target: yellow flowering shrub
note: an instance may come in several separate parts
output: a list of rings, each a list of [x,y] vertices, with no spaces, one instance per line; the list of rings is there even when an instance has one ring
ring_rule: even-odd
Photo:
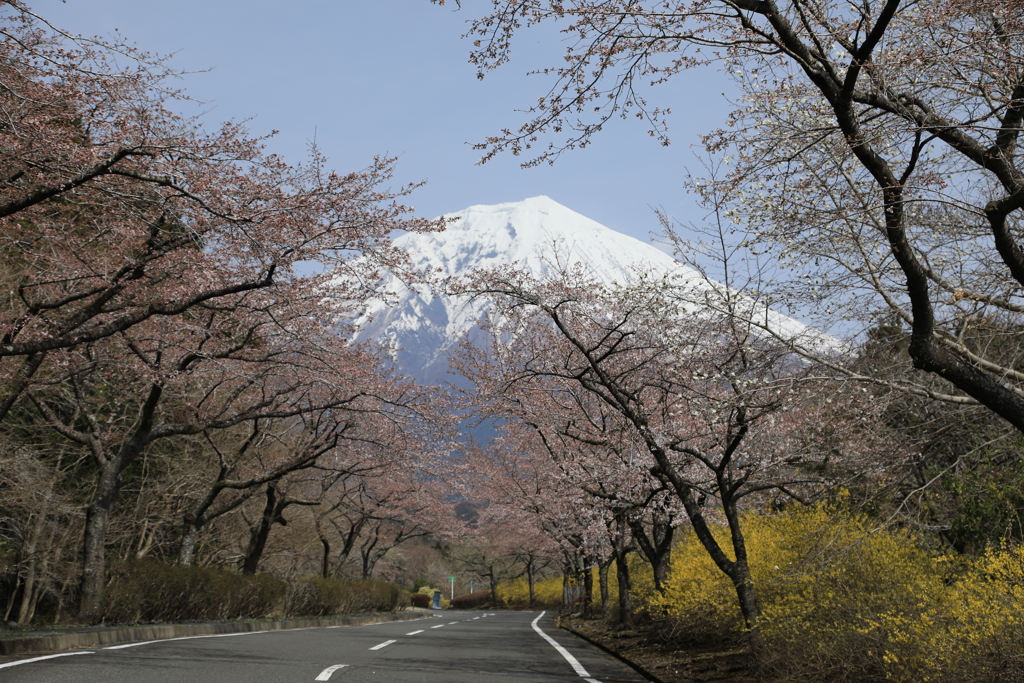
[[[973,681],[1024,681],[1024,549],[1018,548],[992,548],[979,557],[963,562],[957,577],[932,595],[930,605],[914,618],[892,610],[879,621],[889,636],[885,656],[890,681],[943,681],[967,683]]]
[[[770,514],[747,514],[743,522],[749,557],[762,611],[760,626],[767,645],[767,667],[788,680],[929,681],[1023,681],[1024,640],[1024,555],[1020,549],[995,549],[971,562],[928,550],[912,534],[877,526],[872,520],[839,507],[817,506]],[[742,637],[743,625],[732,584],[711,561],[692,534],[674,550],[670,576],[663,596],[646,587],[636,595],[643,611],[666,624],[666,631],[682,643],[720,642]],[[723,548],[730,548],[725,528],[716,531]]]
[[[535,580],[534,591],[537,606],[544,608],[559,607],[562,603],[562,593],[563,579],[561,574]],[[526,577],[522,577],[509,581],[499,584],[499,595],[503,603],[510,606],[523,607],[529,605],[529,585]]]

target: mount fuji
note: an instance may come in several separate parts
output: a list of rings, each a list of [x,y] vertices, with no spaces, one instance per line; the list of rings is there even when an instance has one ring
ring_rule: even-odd
[[[544,195],[517,202],[473,206],[446,217],[456,220],[440,233],[405,234],[393,243],[407,253],[414,267],[439,277],[462,276],[477,268],[513,265],[523,268],[541,278],[557,267],[581,265],[603,284],[634,282],[643,273],[660,275],[670,273],[679,280],[692,282],[694,287],[709,286],[701,276],[654,246],[612,230],[561,205]],[[441,296],[424,286],[409,287],[391,274],[384,277],[381,299],[372,301],[363,315],[356,320],[356,341],[376,340],[394,349],[394,359],[399,370],[429,384],[449,381],[447,355],[464,335],[471,332],[490,306],[484,300]],[[797,333],[807,329],[803,324],[774,312],[769,313],[782,328]]]

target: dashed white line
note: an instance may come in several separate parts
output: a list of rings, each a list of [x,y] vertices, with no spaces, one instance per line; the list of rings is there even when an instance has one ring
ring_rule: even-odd
[[[601,683],[590,677],[589,673],[579,662],[575,657],[553,639],[540,629],[538,623],[547,611],[542,611],[540,615],[532,622],[531,626],[535,631],[559,652],[573,668],[579,676],[589,683]]]
[[[52,659],[60,657],[89,654],[95,654],[95,651],[75,651],[73,652],[62,653],[38,657],[0,664],[0,669],[35,662]]]
[[[379,650],[387,646],[396,642],[396,640],[389,640],[384,642],[368,649],[372,650]]]
[[[433,629],[435,629],[443,627],[446,624],[440,624],[430,627]]]
[[[471,620],[476,620],[480,619],[480,617],[475,617]]]
[[[404,635],[410,636],[425,632],[423,631],[425,630],[418,630],[411,632]]]
[[[449,622],[449,625],[457,624],[459,622],[457,621],[452,621],[454,622]]]
[[[328,681],[333,673],[338,670],[347,666],[349,666],[345,664],[338,664],[327,668],[320,673],[314,681]]]

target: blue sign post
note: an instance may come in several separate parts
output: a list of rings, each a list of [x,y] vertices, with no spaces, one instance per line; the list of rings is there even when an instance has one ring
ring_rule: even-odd
[[[442,609],[442,590],[435,590],[433,596],[433,602],[432,609],[436,609],[438,610]]]

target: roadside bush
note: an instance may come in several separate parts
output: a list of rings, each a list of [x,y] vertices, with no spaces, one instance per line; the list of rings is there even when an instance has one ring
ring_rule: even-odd
[[[346,613],[387,612],[404,605],[408,594],[391,584],[374,580],[344,582],[333,579],[313,578],[287,582],[270,575],[244,576],[228,570],[168,565],[155,561],[113,562],[109,572],[107,608],[104,617],[106,623],[163,622],[267,617],[273,614],[288,616],[321,616]]]
[[[450,604],[452,609],[469,610],[480,609],[491,605],[491,595],[489,590],[485,589],[471,593],[458,596],[451,600]]]
[[[893,612],[883,615],[878,625],[888,633],[885,657],[890,680],[907,682],[921,680],[963,683],[984,682],[1024,682],[1024,547],[1013,547],[991,548],[980,557],[966,561],[956,577],[931,596],[922,596],[923,608],[915,615]]]
[[[320,616],[347,613],[380,612],[394,611],[400,604],[404,606],[407,593],[393,585],[382,581],[368,580],[345,582],[334,579],[317,577],[298,580],[291,583],[289,591],[286,613],[290,616]]]
[[[132,623],[142,621],[168,621],[213,620],[263,617],[278,608],[284,598],[287,587],[286,582],[268,575],[243,576],[230,571],[206,568],[173,566],[149,560],[112,563],[108,572],[107,605],[103,620],[108,623]]]
[[[430,597],[423,593],[413,593],[411,596],[411,603],[413,607],[422,608],[429,608],[432,601]]]
[[[768,653],[765,669],[787,680],[928,681],[1024,681],[1024,555],[1020,549],[995,549],[972,561],[927,550],[913,535],[897,530],[876,528],[870,519],[839,507],[818,506],[769,515],[747,514],[744,519],[745,537],[762,610],[761,627]],[[741,640],[744,629],[732,585],[710,560],[692,537],[674,550],[670,576],[663,596],[648,589],[637,597],[642,609],[665,625],[665,635],[679,642],[706,644]]]
[[[534,590],[536,606],[543,608],[559,608],[562,603],[562,592],[563,579],[561,575],[548,577],[535,581]],[[525,608],[529,606],[529,586],[527,578],[521,577],[502,584],[499,588],[499,594],[507,606],[517,608]]]

